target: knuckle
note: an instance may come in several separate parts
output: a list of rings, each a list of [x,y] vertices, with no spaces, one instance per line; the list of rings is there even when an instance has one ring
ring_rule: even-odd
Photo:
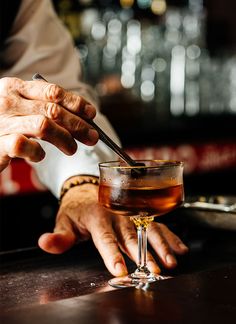
[[[54,84],[47,84],[46,86],[45,95],[46,93],[46,98],[50,101],[56,102],[60,102],[64,94],[64,90],[59,86]]]
[[[81,133],[79,134],[86,133],[87,133],[88,129],[82,119],[78,118],[75,118],[71,119],[71,128],[76,131],[78,131]]]
[[[117,244],[117,240],[116,239],[112,233],[107,231],[103,231],[105,232],[101,233],[101,238],[103,242],[104,243],[109,245],[113,244]]]
[[[160,235],[162,234],[162,230],[161,229],[160,224],[158,224],[154,222],[150,224],[148,228],[148,233],[151,235]]]
[[[44,139],[46,136],[50,127],[50,121],[46,116],[40,115],[39,117],[38,115],[37,122],[37,127],[36,125],[37,132],[37,136],[42,139]]]
[[[83,97],[79,96],[77,97],[78,103],[78,107],[83,108],[85,107],[83,106],[85,106],[87,102]]]
[[[149,237],[153,237],[151,238],[155,239],[156,244],[161,247],[167,251],[169,249],[169,245],[168,244],[165,236],[163,232],[163,229],[165,225],[155,223],[151,223],[148,230],[149,236]]]
[[[169,245],[165,239],[166,238],[161,237],[159,241],[158,240],[158,245],[157,247],[159,251],[162,251],[162,255],[166,255],[170,253],[172,254],[172,251]]]
[[[168,246],[166,241],[164,237],[162,235],[159,240],[159,245],[166,250],[168,250]]]
[[[124,235],[124,242],[128,245],[132,244],[137,242],[137,234],[134,232],[129,232],[125,234]]]
[[[47,103],[46,106],[46,115],[47,117],[52,119],[53,120],[58,120],[60,116],[60,111],[61,111],[59,106],[55,103]]]
[[[80,96],[76,96],[76,98],[74,95],[73,99],[73,103],[74,111],[78,114],[83,114],[85,107],[87,103],[87,102],[84,98]]]

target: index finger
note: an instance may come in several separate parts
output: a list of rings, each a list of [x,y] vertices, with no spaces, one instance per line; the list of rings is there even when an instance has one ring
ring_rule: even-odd
[[[94,244],[99,252],[108,270],[115,276],[122,276],[127,275],[127,268],[123,257],[118,244],[112,225],[111,215],[104,209],[99,207],[97,216],[92,218],[92,222],[86,225],[89,231],[93,240]]]
[[[49,102],[53,102],[59,104],[68,110],[85,119],[93,119],[96,114],[96,110],[94,106],[93,106],[82,97],[64,89],[56,84],[50,83],[43,81],[38,80],[36,81],[25,81],[17,79],[16,83],[16,88],[19,93],[23,96],[28,99],[36,100],[40,100]]]

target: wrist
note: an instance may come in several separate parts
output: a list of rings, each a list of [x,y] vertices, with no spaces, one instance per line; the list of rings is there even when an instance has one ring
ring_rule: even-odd
[[[59,200],[59,204],[67,192],[71,189],[75,187],[79,187],[88,184],[98,186],[99,182],[99,178],[97,176],[89,175],[78,175],[70,178],[65,181],[61,189]]]

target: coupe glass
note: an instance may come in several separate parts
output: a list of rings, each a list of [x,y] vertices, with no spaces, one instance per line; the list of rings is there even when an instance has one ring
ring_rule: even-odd
[[[168,213],[181,205],[184,199],[183,176],[183,162],[178,161],[158,160],[137,160],[137,166],[129,166],[121,161],[116,161],[104,162],[99,164],[100,177],[99,192],[99,202],[106,208],[117,214],[130,218],[136,226],[138,239],[138,265],[136,270],[127,276],[123,277],[117,277],[110,280],[109,284],[114,287],[119,287],[138,286],[161,279],[160,277],[149,270],[147,266],[147,226],[153,221],[155,217]]]

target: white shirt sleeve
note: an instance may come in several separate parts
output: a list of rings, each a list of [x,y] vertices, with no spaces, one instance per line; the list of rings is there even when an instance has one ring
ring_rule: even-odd
[[[4,58],[3,63],[0,68],[0,77],[7,76],[12,76],[27,80],[31,80],[33,74],[37,72],[41,74],[49,81],[58,84],[71,91],[76,92],[98,107],[96,96],[89,86],[81,82],[81,70],[78,53],[73,44],[71,36],[58,17],[53,8],[50,0],[23,0],[20,9],[13,26],[10,37],[7,41],[5,50],[2,55]],[[104,144],[100,140],[95,146],[91,147],[78,143],[78,148],[76,153],[72,156],[67,156],[52,145],[44,141],[39,141],[46,152],[46,158],[39,163],[34,163],[33,166],[39,176],[41,182],[49,188],[56,197],[58,198],[62,184],[65,180],[74,175],[82,174],[99,175],[98,162],[117,159],[116,155]],[[98,111],[95,121],[117,144],[121,144],[114,130],[106,118]]]

